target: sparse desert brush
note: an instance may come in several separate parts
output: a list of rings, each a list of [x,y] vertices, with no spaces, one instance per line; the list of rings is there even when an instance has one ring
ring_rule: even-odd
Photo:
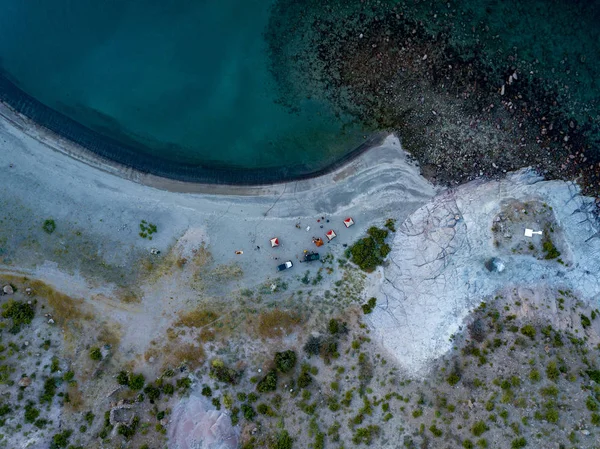
[[[195,328],[202,327],[218,319],[219,315],[215,311],[201,307],[194,310],[180,313],[178,322],[174,325],[179,326],[193,327]]]
[[[72,322],[72,324],[76,324],[77,320],[88,320],[94,317],[89,313],[82,311],[84,303],[83,299],[73,298],[57,291],[55,289],[41,281],[35,280],[26,282],[28,286],[33,289],[33,293],[37,296],[46,299],[52,309],[53,319],[59,323],[64,324],[68,322]]]
[[[212,270],[209,274],[210,278],[219,283],[229,281],[235,279],[241,278],[243,275],[243,271],[237,263],[231,264],[223,264],[219,265]]]
[[[275,309],[275,310],[264,312],[259,316],[257,332],[262,338],[277,338],[289,333],[291,329],[301,324],[301,316],[295,312],[291,312]]]

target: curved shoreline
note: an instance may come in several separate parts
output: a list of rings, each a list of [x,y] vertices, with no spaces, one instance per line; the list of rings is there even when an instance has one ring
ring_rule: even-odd
[[[259,187],[312,179],[331,173],[346,165],[369,149],[381,144],[388,133],[380,132],[370,135],[364,143],[353,149],[335,161],[318,170],[310,170],[300,167],[253,169],[218,169],[178,164],[164,160],[158,161],[145,155],[136,154],[135,150],[115,141],[88,128],[43,104],[20,89],[0,73],[0,115],[29,135],[38,136],[42,133],[46,134],[45,144],[76,159],[109,172],[140,183],[172,191],[201,192],[211,191],[220,186],[230,189]],[[111,156],[115,154],[122,154],[119,160]],[[54,145],[50,142],[60,142],[60,145]],[[139,159],[134,163],[126,160]]]

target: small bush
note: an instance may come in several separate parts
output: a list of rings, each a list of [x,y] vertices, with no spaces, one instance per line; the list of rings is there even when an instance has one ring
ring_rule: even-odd
[[[436,424],[432,424],[429,428],[429,429],[434,436],[437,437],[441,437],[443,433],[444,432],[435,425]]]
[[[487,425],[486,425],[484,421],[478,421],[473,424],[473,425],[471,429],[472,433],[476,436],[480,436],[489,429]]]
[[[447,381],[449,385],[453,386],[457,384],[460,380],[461,378],[459,374],[455,371],[456,372],[452,372],[447,378]]]
[[[275,391],[277,387],[277,375],[275,370],[270,370],[267,374],[257,385],[257,391],[262,392],[260,393]]]
[[[25,411],[24,416],[26,424],[27,423],[33,423],[37,419],[40,414],[40,411],[34,407],[34,404],[30,402],[25,407]]]
[[[585,329],[591,326],[591,322],[589,318],[586,316],[582,314],[580,316],[582,327]]]
[[[143,374],[139,373],[141,374],[132,374],[129,378],[128,385],[130,389],[136,391],[141,390],[144,386],[145,382],[145,378]]]
[[[42,227],[45,232],[49,234],[52,234],[56,229],[56,224],[54,220],[52,219],[46,219],[43,224]]]
[[[256,415],[256,413],[254,409],[250,405],[246,404],[242,404],[241,409],[245,419],[249,421],[252,421]]]
[[[99,347],[95,346],[90,349],[89,354],[90,358],[95,361],[99,361],[102,360],[102,355],[101,351]]]
[[[536,329],[531,324],[527,324],[521,328],[521,333],[526,336],[533,340],[534,338],[535,340],[536,333]]]
[[[420,409],[416,409],[412,412],[412,416],[415,418],[417,418],[423,415],[423,410],[419,408]]]
[[[533,382],[539,382],[541,378],[541,376],[538,370],[536,369],[532,369],[529,374],[529,379]]]
[[[308,339],[304,346],[304,350],[309,356],[314,355],[319,355],[320,353],[321,348],[322,340],[320,337],[316,337],[311,335]]]
[[[18,301],[11,299],[2,305],[2,317],[7,318],[12,320],[12,327],[10,330],[11,333],[18,333],[20,330],[22,325],[30,324],[35,314],[33,306],[22,301]]]
[[[129,381],[129,377],[127,372],[125,371],[121,371],[117,374],[116,379],[119,385],[128,385]]]
[[[599,407],[597,402],[596,401],[593,396],[590,395],[586,400],[586,406],[588,410],[593,411],[597,411]]]
[[[212,389],[208,386],[205,385],[202,389],[201,392],[201,394],[207,397],[212,397]]]
[[[519,449],[525,447],[527,444],[527,442],[525,438],[523,437],[522,437],[512,440],[511,444],[511,448],[514,449]]]
[[[210,376],[222,382],[230,384],[236,384],[240,378],[241,374],[235,370],[226,366],[221,360],[216,359],[211,362]]]
[[[377,301],[375,297],[371,297],[366,304],[364,304],[361,306],[363,311],[365,314],[369,314],[373,311],[376,306],[376,303]]]
[[[282,373],[286,373],[292,370],[295,366],[297,359],[296,353],[292,350],[288,350],[283,352],[277,352],[275,355],[275,365],[277,370]]]
[[[66,430],[62,432],[54,435],[51,442],[50,447],[52,449],[59,449],[66,448],[68,444],[70,437],[72,434],[72,430]]]
[[[555,361],[550,361],[552,362],[549,362],[546,368],[546,374],[549,379],[556,382],[560,376],[560,372]]]

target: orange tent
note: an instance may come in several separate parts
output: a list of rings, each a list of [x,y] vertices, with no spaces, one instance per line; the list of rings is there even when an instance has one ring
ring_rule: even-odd
[[[320,238],[316,239],[313,239],[313,241],[317,247],[319,247],[323,245],[324,243],[322,239]]]

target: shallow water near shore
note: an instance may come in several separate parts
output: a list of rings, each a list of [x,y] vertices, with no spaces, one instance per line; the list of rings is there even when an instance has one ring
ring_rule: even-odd
[[[300,175],[323,168],[364,142],[365,132],[348,117],[335,116],[326,102],[305,98],[291,108],[280,104],[270,71],[263,31],[269,19],[272,2],[228,0],[221,2],[189,2],[113,1],[101,2],[62,0],[54,2],[1,0],[0,5],[0,66],[7,78],[23,91],[50,108],[130,149],[108,150],[104,155],[150,171],[153,163],[164,172],[198,166],[209,169],[280,169],[293,175]],[[71,125],[57,123],[50,110],[43,118],[60,133]],[[14,89],[9,89],[14,103],[19,95]],[[29,113],[39,106],[28,106]]]

